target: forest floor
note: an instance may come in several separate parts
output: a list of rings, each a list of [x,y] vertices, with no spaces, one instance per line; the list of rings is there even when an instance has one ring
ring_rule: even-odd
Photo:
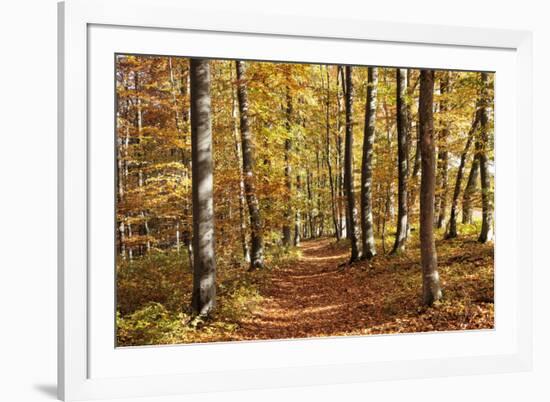
[[[253,314],[243,320],[235,334],[237,339],[267,339],[411,332],[494,328],[492,246],[481,245],[473,240],[446,241],[446,247],[437,247],[443,251],[439,257],[440,274],[445,297],[442,302],[431,308],[421,307],[421,281],[420,266],[409,252],[399,256],[378,256],[371,260],[348,265],[349,253],[347,245],[334,243],[333,238],[302,242],[302,255],[299,260],[269,272],[261,279],[260,290],[263,300]]]
[[[237,267],[220,271],[218,278],[218,306],[216,312],[210,319],[192,327],[187,324],[190,316],[178,307],[190,301],[190,293],[182,291],[182,282],[191,284],[192,276],[190,272],[185,273],[177,266],[171,268],[163,262],[151,259],[151,269],[135,268],[135,274],[119,283],[123,316],[118,316],[118,346],[315,337],[331,336],[381,334],[494,328],[494,289],[493,244],[478,244],[473,233],[453,240],[438,240],[436,244],[443,299],[431,307],[423,307],[421,302],[422,284],[418,239],[413,237],[406,252],[397,256],[379,254],[374,259],[348,265],[349,247],[346,241],[335,242],[332,238],[323,238],[303,242],[292,258],[280,259],[268,269],[253,272]],[[160,263],[167,267],[162,277],[158,277]],[[136,292],[138,282],[143,295]],[[144,272],[154,273],[154,277],[145,276]],[[162,299],[168,294],[173,299]]]

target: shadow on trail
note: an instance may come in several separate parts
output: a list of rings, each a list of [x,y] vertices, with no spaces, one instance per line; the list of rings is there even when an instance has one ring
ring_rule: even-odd
[[[363,261],[342,269],[341,265],[347,262],[349,254],[346,244],[334,244],[333,239],[324,238],[303,242],[301,246],[302,256],[295,262],[268,272],[259,287],[263,300],[251,317],[242,321],[235,335],[236,339],[275,339],[405,332],[415,332],[439,330],[493,328],[492,295],[486,296],[487,304],[470,304],[466,307],[471,310],[463,317],[457,315],[454,306],[447,310],[422,308],[420,304],[421,286],[420,267],[415,253],[399,257],[379,256],[369,263]],[[490,262],[491,266],[485,284],[464,282],[464,278],[456,278],[445,284],[450,295],[456,289],[464,293],[477,293],[484,287],[492,285],[492,257],[480,245],[472,244],[468,256],[473,260],[471,265],[459,268],[466,274],[474,271],[478,265]],[[454,262],[457,257],[442,253],[441,266],[443,277],[447,270],[457,270],[452,266],[444,261]],[[468,289],[464,289],[464,283],[468,284]],[[484,300],[482,296],[473,300]],[[460,255],[467,250],[460,249]]]

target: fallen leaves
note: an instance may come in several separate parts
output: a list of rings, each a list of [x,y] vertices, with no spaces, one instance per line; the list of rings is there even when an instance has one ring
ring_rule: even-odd
[[[280,257],[272,269],[253,272],[247,272],[238,268],[224,270],[218,289],[218,308],[215,314],[195,328],[185,325],[186,314],[173,309],[168,311],[159,303],[148,305],[125,317],[119,317],[118,334],[120,345],[133,345],[279,339],[314,337],[405,333],[483,329],[494,328],[494,289],[493,244],[478,244],[470,234],[462,238],[437,241],[439,269],[443,290],[443,300],[428,308],[421,305],[422,278],[416,237],[409,240],[409,250],[398,256],[379,255],[372,260],[342,266],[348,259],[348,245],[344,242],[337,243],[327,238],[304,242],[301,247],[301,257],[294,250],[287,259]],[[174,269],[178,274],[163,277],[163,281],[182,280],[181,270]],[[182,286],[172,282],[163,289]],[[185,281],[191,281],[190,272],[183,275]],[[185,304],[189,295],[185,294],[179,301]]]

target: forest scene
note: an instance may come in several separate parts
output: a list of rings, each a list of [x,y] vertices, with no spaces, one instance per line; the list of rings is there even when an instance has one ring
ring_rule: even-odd
[[[131,346],[489,329],[494,326],[494,73],[390,67],[308,64],[120,54],[116,55],[116,171],[116,347]]]

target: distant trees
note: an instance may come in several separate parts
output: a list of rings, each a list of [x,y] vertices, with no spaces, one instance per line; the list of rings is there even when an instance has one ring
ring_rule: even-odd
[[[431,305],[442,297],[437,266],[437,253],[435,247],[435,243],[433,226],[434,216],[435,176],[436,169],[435,156],[435,146],[433,112],[434,74],[433,70],[421,70],[420,77],[419,120],[420,130],[421,160],[420,217],[420,240],[423,288],[423,304]]]
[[[479,113],[476,112],[472,125],[467,137],[466,143],[462,152],[459,165],[457,172],[455,186],[452,201],[448,230],[445,237],[448,239],[456,238],[458,235],[457,225],[458,205],[458,201],[460,194],[463,176],[467,157],[469,150],[473,141],[476,130],[479,123]]]
[[[192,309],[194,313],[201,316],[207,315],[215,308],[216,290],[216,262],[214,242],[213,173],[211,115],[211,104],[210,93],[211,81],[209,60],[200,59],[190,59],[191,102],[192,183],[193,209],[193,238],[194,248]]]

